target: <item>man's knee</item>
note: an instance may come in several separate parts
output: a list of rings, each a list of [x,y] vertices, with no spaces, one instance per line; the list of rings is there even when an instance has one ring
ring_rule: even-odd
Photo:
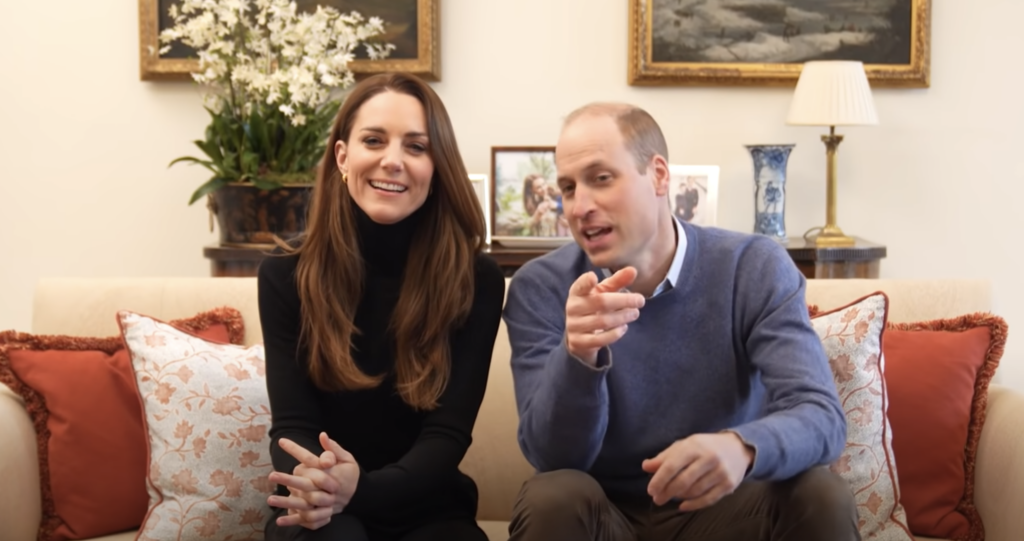
[[[844,513],[855,509],[854,499],[848,483],[843,478],[824,467],[815,467],[794,478],[790,496],[792,503],[804,507],[816,508],[822,511],[834,510],[840,513]]]
[[[825,467],[816,467],[791,480],[787,503],[790,510],[783,514],[789,516],[793,527],[814,538],[843,540],[848,539],[860,539],[857,529],[857,510],[852,492],[847,481]]]
[[[587,473],[576,470],[564,469],[535,475],[523,484],[516,506],[516,514],[528,512],[532,515],[542,513],[556,516],[572,513],[581,508],[590,508],[592,503],[606,499],[603,490],[597,481]]]
[[[509,527],[510,541],[527,541],[557,539],[622,539],[621,531],[628,531],[628,525],[623,526],[611,516],[614,511],[599,483],[588,474],[575,470],[560,470],[536,475],[524,483],[515,506]]]

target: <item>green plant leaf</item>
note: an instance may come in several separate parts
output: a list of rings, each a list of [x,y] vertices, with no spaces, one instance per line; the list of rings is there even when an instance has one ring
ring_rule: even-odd
[[[198,200],[202,198],[206,195],[213,192],[227,184],[229,181],[223,178],[215,176],[199,187],[192,195],[189,202],[189,206],[193,204]]]
[[[264,190],[271,190],[280,188],[282,186],[280,182],[276,182],[262,177],[253,177],[251,180],[255,187]]]
[[[294,133],[284,129],[280,151],[277,153],[277,162],[279,167],[279,171],[288,171],[292,170],[294,159]]]
[[[240,165],[237,152],[229,151],[224,154],[224,160],[222,163],[222,176],[229,178],[237,178],[241,176],[242,172],[239,167]]]
[[[250,147],[260,156],[267,156],[271,149],[271,145],[267,123],[258,108],[254,108],[249,117],[248,122],[243,124],[244,128]]]
[[[218,145],[214,142],[210,141],[195,140],[194,144],[204,152],[213,162],[218,163],[223,162],[223,156]]]
[[[260,157],[257,153],[247,150],[242,152],[241,161],[241,171],[251,176],[258,175],[260,163]]]
[[[184,162],[201,165],[208,169],[216,175],[222,174],[217,165],[213,163],[213,162],[192,157],[181,157],[172,161],[167,167],[170,167],[180,162]]]
[[[219,115],[215,115],[207,129],[207,139],[204,146],[201,146],[207,154],[216,154],[220,158],[214,158],[225,176],[236,176],[238,170],[236,146],[233,142],[231,123],[227,117]]]

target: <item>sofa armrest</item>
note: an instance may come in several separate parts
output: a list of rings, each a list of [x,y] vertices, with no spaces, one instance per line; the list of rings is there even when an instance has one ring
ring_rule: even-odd
[[[1024,499],[1024,415],[1024,394],[1002,386],[992,385],[989,391],[987,415],[980,439],[975,470],[975,502],[985,527],[987,541],[1018,541],[1024,529],[1024,515],[1019,507]]]
[[[3,539],[11,541],[35,541],[41,517],[41,501],[36,443],[36,435],[21,398],[4,385],[0,384],[0,448],[0,477],[5,487],[0,493],[0,528],[3,532]]]

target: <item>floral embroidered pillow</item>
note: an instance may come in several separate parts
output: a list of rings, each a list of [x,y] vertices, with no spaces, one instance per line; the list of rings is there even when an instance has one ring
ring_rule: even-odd
[[[887,396],[882,370],[882,337],[886,322],[887,296],[877,292],[845,307],[816,315],[811,321],[822,342],[833,373],[841,404],[846,414],[848,428],[846,449],[830,468],[849,483],[858,507],[858,526],[863,540],[892,541],[914,541],[907,526],[905,512],[899,500],[898,479],[892,447],[892,432],[887,416]]]
[[[131,359],[143,409],[149,448],[147,488],[151,501],[137,540],[242,540],[263,538],[263,527],[271,512],[265,500],[274,488],[267,478],[272,469],[267,434],[271,418],[265,383],[264,351],[262,345],[247,347],[210,342],[149,317],[122,310],[117,315]]]

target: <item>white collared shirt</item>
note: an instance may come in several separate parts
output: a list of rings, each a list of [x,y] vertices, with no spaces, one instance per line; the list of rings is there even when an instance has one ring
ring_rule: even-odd
[[[669,269],[666,276],[657,286],[651,296],[652,298],[669,291],[674,288],[679,277],[684,259],[687,246],[687,240],[685,232],[682,227],[677,218],[673,216],[673,224],[676,235],[676,243],[675,252]],[[604,278],[610,277],[613,273],[608,268],[602,268],[601,271]]]

